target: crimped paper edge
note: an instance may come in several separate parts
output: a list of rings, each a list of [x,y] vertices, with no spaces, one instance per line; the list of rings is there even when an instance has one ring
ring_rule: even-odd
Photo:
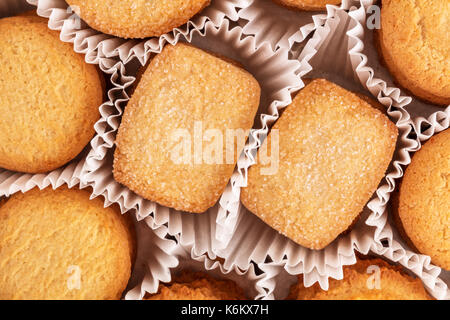
[[[277,40],[273,39],[269,40],[257,41],[257,46],[266,45],[270,45],[275,50],[281,48],[292,49],[296,43],[301,43],[313,32],[319,27],[321,27],[330,16],[329,8],[333,7],[338,8],[337,6],[331,5],[326,5],[327,9],[320,13],[310,11],[311,21],[313,22],[307,23],[299,28],[299,30],[290,35],[286,34],[282,35],[282,38],[287,37],[288,47],[282,43],[282,39]],[[239,18],[240,19],[248,22],[243,25],[244,34],[249,35],[254,35],[254,32],[247,32],[248,26],[253,21],[257,22],[256,15],[253,11],[263,10],[258,1],[260,0],[250,0],[248,5],[237,13]],[[358,7],[371,1],[372,0],[343,0],[338,9],[340,9],[348,11],[355,7]],[[284,7],[286,11],[295,11],[295,9],[291,9]],[[282,8],[282,5],[276,4]],[[270,2],[274,0],[266,0]],[[301,13],[301,10],[297,11]]]
[[[140,219],[153,215],[153,224],[159,225],[168,224],[172,234],[182,232],[183,226],[173,226],[170,222],[170,216],[172,212],[178,212],[137,196],[126,188],[117,189],[117,184],[101,185],[95,175],[101,168],[101,161],[106,161],[107,150],[112,148],[114,144],[109,135],[118,130],[118,123],[103,121],[103,124],[108,124],[112,129],[96,135],[95,140],[103,140],[98,146],[94,148],[87,157],[86,164],[83,169],[83,182],[93,186],[95,194],[102,194],[106,198],[108,203],[118,202],[122,210],[135,210]],[[185,40],[191,42],[195,34],[205,37],[207,32],[214,32],[218,34],[224,31],[241,46],[250,51],[249,56],[260,54],[265,57],[272,57],[285,60],[290,72],[286,74],[292,84],[276,92],[277,96],[283,96],[283,100],[274,100],[268,108],[275,110],[291,103],[291,93],[301,88],[303,84],[296,76],[296,72],[300,65],[298,61],[289,60],[287,50],[274,51],[268,46],[256,48],[253,37],[243,37],[241,27],[230,28],[229,20],[224,20],[219,27],[211,23],[206,23],[205,28],[201,30],[193,29]],[[217,220],[217,228],[214,236],[216,241],[212,241],[216,247],[225,247],[233,234],[235,225],[237,221],[236,208],[239,204],[239,185],[243,185],[240,172],[245,174],[248,160],[238,160],[237,169],[232,176],[229,184],[219,202]],[[267,126],[272,116],[261,114],[262,128],[251,130],[250,136],[255,137],[268,131]],[[154,52],[145,51],[134,52],[130,59],[137,58],[141,64],[145,64]],[[123,104],[130,98],[126,96],[123,100],[117,103],[114,118],[119,118],[122,112],[119,104]],[[249,154],[250,159],[255,159],[250,150],[255,143],[249,141],[244,150],[245,154]],[[130,86],[134,78],[130,76],[130,82],[125,85]],[[171,44],[177,43],[178,39]]]
[[[140,50],[142,43],[146,44],[142,46],[153,52],[161,50],[167,42],[172,42],[182,36],[186,37],[192,29],[203,29],[208,21],[218,26],[225,18],[235,22],[238,18],[237,12],[248,5],[249,0],[225,0],[227,3],[220,3],[220,8],[226,7],[227,12],[223,12],[217,8],[210,6],[204,9],[209,15],[197,15],[191,19],[185,24],[159,37],[149,38],[148,40],[136,39],[124,39],[116,36],[108,35],[89,27],[86,23],[82,22],[80,30],[78,23],[75,19],[75,13],[72,11],[64,0],[25,0],[31,4],[37,6],[38,15],[49,19],[49,28],[53,30],[57,30],[61,31],[61,40],[65,42],[70,42],[74,44],[74,50],[78,53],[82,53],[86,55],[86,60],[92,62],[97,61],[102,58],[118,58],[125,63],[130,60],[136,50]]]
[[[346,248],[342,249],[341,242],[337,244],[336,252],[338,257],[339,265],[328,265],[326,256],[330,255],[325,253],[322,260],[324,265],[312,265],[305,267],[304,261],[298,260],[286,259],[276,260],[268,264],[261,263],[266,268],[275,267],[278,265],[283,265],[285,270],[291,274],[304,274],[305,285],[310,286],[318,281],[322,288],[328,289],[328,278],[342,279],[342,266],[349,265],[356,263],[356,251],[366,254],[370,251],[379,253],[384,250],[380,240],[378,243],[374,240],[383,236],[382,230],[385,230],[378,225],[384,226],[387,221],[383,221],[385,209],[389,199],[390,193],[394,190],[395,184],[394,180],[399,178],[403,173],[401,166],[409,163],[409,151],[414,150],[417,145],[416,141],[406,138],[413,128],[410,127],[411,121],[408,112],[399,105],[388,96],[384,97],[376,95],[379,101],[384,105],[389,107],[389,115],[396,119],[396,125],[399,130],[399,138],[407,141],[408,147],[404,147],[400,149],[401,156],[398,158],[406,158],[405,161],[393,159],[393,170],[384,177],[383,182],[374,194],[377,196],[366,205],[372,212],[366,222],[368,226],[376,227],[374,238],[372,243],[362,243],[355,232],[351,232],[349,236],[344,237],[344,242],[348,242]],[[317,30],[321,28],[328,34],[331,32],[327,24],[328,20],[336,15],[337,12],[347,11],[345,7],[327,6],[327,19],[325,23],[316,28],[314,36],[310,41],[310,47],[304,49],[298,59],[309,58],[301,61],[303,66],[314,56],[317,51],[315,48],[321,39]],[[356,21],[365,15],[365,8],[362,4],[367,4],[371,1],[361,1],[361,6],[347,13],[351,19]],[[354,66],[355,61],[362,58],[355,49],[361,44],[357,42],[349,51]],[[360,29],[358,24],[346,33],[350,39],[354,38],[354,33],[359,33]],[[300,40],[306,38],[301,32],[305,30],[300,30],[297,35],[301,35]],[[393,103],[397,105],[398,111],[390,109]],[[354,70],[361,72],[360,68],[363,62]],[[324,15],[319,15],[318,18],[322,19]],[[351,247],[351,254],[347,247]],[[290,38],[295,39],[296,35]],[[305,253],[304,258],[309,254]],[[368,83],[372,86],[371,82]]]

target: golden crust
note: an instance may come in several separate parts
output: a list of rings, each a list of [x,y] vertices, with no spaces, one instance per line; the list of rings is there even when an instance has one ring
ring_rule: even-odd
[[[100,0],[66,0],[72,6],[79,7],[76,10],[84,21],[93,28],[102,32],[124,38],[142,38],[158,36],[171,31],[175,28],[187,23],[193,16],[210,4],[210,0],[149,0],[145,1],[125,0],[112,0],[108,1]]]
[[[402,228],[409,239],[420,252],[430,256],[433,262],[446,270],[450,270],[450,130],[446,130],[434,136],[413,156],[411,164],[407,167],[401,184],[398,199],[398,214]]]
[[[317,283],[311,287],[305,288],[303,284],[303,279],[300,275],[298,284],[292,286],[290,293],[287,299],[292,300],[432,300],[425,290],[421,281],[402,272],[402,268],[393,266],[380,259],[372,259],[370,260],[360,260],[353,266],[344,267],[344,276],[342,280],[329,279],[329,291],[323,291]],[[376,288],[376,269],[379,268],[379,289]]]
[[[150,63],[126,108],[118,134],[114,159],[114,176],[116,180],[145,198],[175,209],[196,213],[204,212],[216,203],[226,186],[233,172],[237,159],[236,155],[241,153],[242,148],[236,152],[236,142],[234,148],[234,161],[227,162],[225,157],[226,143],[223,144],[223,164],[195,160],[193,149],[195,127],[201,125],[203,133],[210,129],[219,130],[225,138],[227,129],[242,129],[246,131],[251,128],[259,104],[260,88],[257,81],[245,70],[194,47],[180,43],[175,46],[168,45]],[[182,140],[175,134],[181,130],[186,132],[191,144],[186,162],[177,163],[173,157]],[[207,150],[209,143],[203,140],[203,151]],[[176,160],[183,160],[181,156],[176,156]]]
[[[24,194],[17,194],[10,197],[0,208],[0,299],[71,299],[120,299],[130,277],[135,244],[134,234],[128,222],[115,207],[104,208],[101,198],[90,200],[90,192],[83,190],[61,187],[56,190],[48,188],[41,191],[36,188]],[[77,285],[69,281],[76,280],[78,270],[81,277],[80,289],[75,289],[69,284]]]
[[[341,0],[272,0],[276,3],[283,6],[293,9],[308,11],[325,10],[327,4],[335,5],[339,5],[341,2]]]
[[[219,280],[201,272],[192,272],[184,271],[170,284],[160,284],[159,289],[157,294],[151,296],[144,300],[246,300],[247,298],[241,288],[236,285],[236,283],[230,280]]]
[[[385,64],[399,85],[403,87],[419,98],[432,103],[445,106],[450,104],[450,42],[449,38],[450,28],[447,18],[450,14],[450,2],[446,0],[383,0],[381,14],[381,28],[378,32],[376,39],[378,48]],[[408,19],[401,18],[408,17]]]
[[[89,142],[94,134],[94,124],[100,117],[98,109],[103,100],[103,83],[95,66],[85,63],[83,57],[73,51],[71,44],[60,42],[57,32],[49,30],[45,19],[32,16],[19,16],[0,19],[0,110],[0,167],[10,170],[31,173],[47,172],[60,167],[76,157]]]
[[[270,149],[274,129],[279,131],[279,169],[274,175],[263,175],[260,169],[268,167],[260,161],[249,169],[248,178],[248,187],[241,190],[241,200],[245,207],[258,216],[269,225],[299,244],[312,249],[322,249],[330,243],[351,226],[375,191],[391,161],[396,144],[398,133],[396,126],[381,112],[375,109],[356,95],[326,80],[320,79],[313,81],[300,91],[276,123],[261,149]]]

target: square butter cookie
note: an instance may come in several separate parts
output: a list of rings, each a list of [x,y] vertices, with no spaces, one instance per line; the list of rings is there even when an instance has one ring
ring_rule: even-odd
[[[261,170],[267,166],[260,161],[250,168],[248,175],[248,186],[242,190],[241,199],[244,206],[276,230],[303,246],[313,249],[323,249],[351,226],[372,196],[384,175],[393,156],[398,134],[397,127],[381,111],[374,108],[364,99],[326,80],[316,78],[301,90],[273,127],[258,154],[259,160],[261,151],[270,149],[276,131],[279,148],[279,164],[271,175]]]
[[[249,73],[234,63],[189,45],[180,43],[174,46],[168,44],[162,52],[154,57],[143,74],[125,110],[117,138],[114,159],[114,176],[116,180],[148,200],[179,210],[194,213],[203,213],[218,201],[233,173],[238,157],[242,151],[249,131],[252,126],[260,101],[260,87],[256,79]],[[239,143],[238,135],[243,139]]]

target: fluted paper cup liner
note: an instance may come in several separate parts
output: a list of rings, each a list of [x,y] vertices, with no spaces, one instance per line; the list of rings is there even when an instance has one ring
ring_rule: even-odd
[[[361,75],[360,81],[375,95],[385,96],[389,96],[396,99],[410,114],[412,118],[423,117],[428,117],[433,114],[445,110],[440,106],[424,102],[415,97],[410,95],[402,89],[397,87],[392,76],[388,70],[383,64],[378,52],[374,37],[376,30],[373,26],[368,26],[367,20],[377,14],[373,7],[379,9],[381,4],[380,1],[371,0],[364,3],[364,10],[358,20],[360,24],[351,32],[351,36],[354,40],[356,44],[353,49],[352,55],[359,71]],[[364,59],[363,64],[358,59]]]
[[[89,144],[75,159],[62,167],[47,173],[34,174],[30,174],[11,171],[0,168],[0,194],[7,196],[17,192],[25,192],[35,187],[44,188],[51,185],[55,188],[66,182],[70,187],[80,182],[80,177],[86,154],[90,148]],[[104,105],[100,106],[100,110],[108,105],[117,96],[116,92],[120,89],[122,79],[120,66],[123,65],[115,59],[101,59],[96,62],[103,73],[109,76],[112,88],[108,92],[108,97],[109,101],[105,102]],[[28,10],[35,8],[27,3],[25,0],[0,0],[0,16],[4,17],[15,15]]]
[[[113,179],[112,163],[116,133],[120,124],[120,118],[128,98],[116,102],[114,107],[103,114],[103,123],[92,143],[93,149],[88,156],[83,172],[84,182],[92,186],[96,195],[103,194],[109,203],[117,202],[123,210],[135,210],[140,218],[148,218],[152,224],[159,225],[167,224],[171,235],[183,233],[184,237],[194,239],[206,239],[211,245],[213,251],[225,246],[231,240],[238,218],[239,196],[240,188],[245,182],[243,178],[249,165],[253,162],[257,146],[257,137],[267,134],[269,125],[276,117],[278,108],[282,108],[291,102],[291,94],[301,87],[302,83],[297,74],[301,68],[299,61],[288,60],[288,50],[279,50],[275,52],[267,45],[256,48],[254,37],[244,37],[240,27],[231,27],[228,20],[224,20],[221,25],[216,26],[211,22],[207,22],[203,30],[193,30],[186,36],[182,35],[166,45],[173,45],[180,41],[188,42],[200,48],[205,49],[237,61],[257,79],[262,89],[261,102],[250,136],[243,153],[238,160],[236,169],[218,203],[204,214],[189,214],[164,207],[138,196],[133,192]],[[136,64],[145,65],[151,56],[161,50],[152,50],[144,41],[133,47],[128,58],[127,71],[136,74]],[[201,243],[200,247],[204,248],[207,246]],[[130,86],[132,81],[126,85]]]
[[[379,252],[382,256],[392,261],[402,265],[416,275],[421,278],[431,295],[438,299],[450,300],[450,292],[449,288],[450,282],[450,270],[445,270],[433,265],[430,257],[426,255],[418,253],[411,249],[398,231],[391,215],[388,218],[389,220],[385,227],[388,231],[390,237],[386,239],[389,243],[388,247]],[[416,151],[420,150],[423,144],[436,134],[449,129],[450,123],[450,106],[444,110],[433,113],[428,118],[418,117],[414,119],[414,125],[420,144]],[[414,155],[411,151],[411,157]]]
[[[354,264],[356,260],[356,252],[366,254],[371,251],[378,252],[385,250],[380,240],[386,238],[385,227],[387,220],[386,208],[391,193],[394,189],[396,180],[403,175],[402,165],[410,163],[409,151],[415,150],[418,144],[416,139],[408,137],[412,130],[410,115],[396,100],[389,97],[378,97],[379,102],[386,107],[386,112],[399,129],[398,145],[392,161],[383,180],[362,213],[356,224],[349,233],[342,235],[323,250],[311,250],[298,245],[269,227],[241,206],[238,211],[240,217],[235,234],[227,247],[219,251],[219,256],[228,256],[226,267],[237,266],[244,269],[251,263],[255,263],[268,274],[269,279],[275,279],[280,266],[291,275],[303,274],[306,287],[318,282],[323,289],[328,289],[328,278],[343,279],[343,266]],[[324,25],[317,27],[313,36],[305,45],[299,56],[299,61],[308,56],[312,71],[305,75],[309,78],[322,77],[334,82],[349,90],[370,96],[370,92],[358,81],[361,76],[355,67],[351,53],[356,44],[347,33],[357,27],[357,18],[365,12],[363,7],[353,9],[349,11],[329,5],[327,14],[328,18]],[[273,290],[279,290],[274,285]]]
[[[436,133],[448,128],[449,110],[435,105],[425,103],[412,96],[405,95],[402,89],[395,87],[393,79],[389,72],[381,63],[374,40],[374,30],[368,27],[367,21],[371,15],[376,14],[377,7],[371,7],[380,3],[372,0],[364,4],[359,10],[350,13],[355,22],[353,28],[349,29],[348,34],[351,46],[349,53],[352,64],[357,73],[360,83],[376,97],[380,100],[406,110],[410,114],[412,126],[419,142],[416,147],[407,149],[409,154],[401,164],[404,166],[410,164],[412,153],[420,149],[421,143],[427,140]],[[432,265],[429,257],[412,252],[399,236],[389,214],[389,210],[372,217],[367,223],[378,226],[375,239],[379,243],[385,240],[389,245],[375,252],[393,261],[400,263],[423,280],[424,284],[433,296],[440,299],[450,298],[447,286],[450,282],[448,272],[442,272],[441,279],[437,278],[441,272],[440,268]],[[391,191],[396,187],[396,180],[392,180]],[[397,179],[403,176],[403,169],[399,167],[400,176],[396,177]],[[376,222],[384,219],[384,226]]]
[[[288,296],[292,286],[298,284],[298,275],[293,275],[288,272],[281,266],[269,266],[265,265],[262,270],[266,275],[264,282],[266,288],[274,287],[274,291],[271,291],[275,299],[279,300],[286,299]],[[366,259],[381,259],[394,266],[398,265],[402,265],[402,272],[412,277],[417,277],[417,273],[415,273],[413,269],[407,267],[409,266],[403,263],[401,258],[396,260],[396,253],[393,253],[393,251],[381,255],[371,251],[366,255],[359,255],[359,258]],[[441,296],[438,294],[440,290],[432,290],[425,285],[425,287],[431,296],[437,299],[444,299],[448,300],[450,298],[448,294]],[[445,285],[441,281],[436,285]],[[407,253],[411,255],[411,252]]]
[[[60,168],[47,173],[37,174],[28,174],[10,171],[0,168],[0,198],[7,197],[17,192],[24,193],[34,188],[43,189],[49,187],[56,189],[66,184],[70,188],[83,188],[87,186],[81,183],[81,174],[85,161],[85,157],[91,148],[89,144],[82,153],[75,159],[68,164]],[[114,107],[114,101],[119,101],[124,93],[124,86],[127,82],[127,78],[123,75],[124,71],[123,64],[117,60],[108,58],[104,58],[95,60],[90,63],[98,64],[100,69],[110,78],[109,84],[111,88],[107,93],[108,100],[98,108],[102,115],[108,108]],[[0,3],[0,16],[4,17],[14,15],[35,8],[24,1],[10,0],[2,0]],[[138,248],[142,248],[147,246],[142,235],[151,235],[153,231],[148,226],[145,222],[138,223],[135,219],[135,225],[138,235],[137,240]],[[170,265],[161,266],[156,260],[151,267],[159,270],[163,270],[170,267]],[[164,241],[161,240],[150,245],[156,251],[160,246],[164,248]],[[97,131],[104,125],[100,122],[95,124]],[[137,278],[134,271],[131,279]],[[157,232],[163,232],[162,230]]]
[[[147,232],[147,243],[151,245],[142,249],[138,253],[138,257],[135,276],[132,287],[126,294],[125,299],[130,300],[141,300],[147,295],[156,294],[161,283],[170,283],[175,275],[183,271],[203,272],[217,279],[225,279],[234,281],[237,285],[243,289],[248,299],[268,299],[272,298],[268,293],[268,289],[264,287],[265,281],[265,273],[257,273],[253,265],[244,271],[237,268],[229,269],[225,269],[222,261],[212,259],[205,254],[197,255],[193,247],[188,245],[182,245],[178,236],[170,240],[165,238],[165,232],[164,227],[155,232]]]
[[[74,48],[76,52],[86,54],[86,61],[94,61],[100,58],[107,57],[120,57],[122,61],[126,61],[130,54],[130,50],[133,46],[143,41],[137,40],[129,40],[102,33],[89,27],[86,23],[79,19],[77,13],[77,8],[72,8],[63,0],[26,0],[31,4],[37,6],[37,13],[41,16],[45,17],[49,19],[49,28],[61,31],[61,40],[74,43]],[[192,29],[203,29],[206,23],[210,22],[216,25],[220,25],[222,21],[226,18],[234,21],[238,19],[237,12],[248,5],[249,0],[212,0],[210,5],[195,16],[187,23],[159,37],[150,38],[144,43],[148,48],[154,51],[160,51],[166,42],[172,42],[180,37],[186,37]]]
[[[62,182],[66,182],[71,186],[81,182],[82,169],[85,164],[86,156],[91,148],[89,143],[82,152],[76,158],[60,168],[54,170],[46,173],[33,174],[10,171],[5,169],[0,168],[0,193],[8,196],[17,192],[25,192],[37,186],[41,189],[50,185],[57,188]],[[99,106],[100,114],[113,105],[113,101],[122,94],[123,89],[121,87],[123,67],[123,63],[108,59],[103,59],[99,65],[100,69],[106,74],[110,76],[110,80],[113,88],[108,91],[108,101]],[[98,122],[95,125],[96,130],[103,125]]]
[[[318,27],[323,25],[328,17],[327,10],[317,11],[309,11],[297,10],[286,7],[276,3],[272,0],[251,0],[251,4],[239,11],[238,15],[240,19],[239,23],[243,28],[245,34],[250,35],[254,35],[258,46],[266,42],[273,46],[275,49],[279,47],[293,49],[296,43],[300,44]],[[343,0],[340,7],[343,10],[349,10],[354,7],[358,7],[363,3],[368,2],[368,0]]]

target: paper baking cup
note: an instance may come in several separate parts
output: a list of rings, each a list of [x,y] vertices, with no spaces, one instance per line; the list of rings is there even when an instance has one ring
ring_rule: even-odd
[[[74,43],[74,48],[76,52],[86,54],[86,61],[95,61],[100,58],[120,57],[122,61],[126,61],[130,50],[136,44],[142,42],[139,40],[129,40],[105,34],[91,28],[85,23],[81,21],[76,13],[76,9],[72,9],[64,0],[26,0],[31,4],[37,6],[37,13],[41,16],[45,17],[49,19],[49,28],[61,31],[61,40]],[[166,42],[173,42],[181,36],[186,37],[192,29],[203,29],[206,23],[209,22],[218,25],[226,18],[234,21],[238,19],[237,12],[248,5],[250,0],[212,0],[211,4],[194,17],[186,24],[175,29],[171,32],[158,37],[150,38],[145,42],[151,51],[160,51]]]
[[[238,15],[240,19],[238,22],[243,28],[245,34],[250,35],[254,35],[258,46],[264,43],[269,43],[274,49],[282,47],[292,49],[295,43],[302,43],[308,35],[318,27],[323,25],[327,18],[327,11],[306,11],[291,9],[276,3],[271,0],[251,0],[251,4],[239,11]],[[343,10],[349,10],[354,7],[358,7],[368,0],[343,0],[340,8]]]
[[[7,196],[20,191],[25,192],[35,187],[44,188],[51,185],[55,188],[66,182],[70,187],[80,182],[80,177],[86,154],[90,148],[89,144],[78,157],[62,167],[47,173],[35,174],[28,174],[10,171],[0,168],[0,194]],[[96,61],[102,71],[109,76],[113,87],[108,93],[108,99],[111,99],[99,108],[105,108],[112,103],[111,101],[117,97],[117,91],[121,91],[121,83],[122,77],[120,72],[124,70],[119,67],[123,65],[116,60],[107,58]],[[35,8],[24,1],[11,0],[0,0],[0,16],[4,17],[14,15]]]
[[[25,0],[21,1],[21,0],[4,0],[0,1],[0,18],[11,16],[13,16],[22,12],[33,9],[33,6],[29,5]]]
[[[238,217],[239,196],[240,188],[244,182],[243,178],[246,174],[246,170],[253,160],[258,146],[256,138],[267,133],[269,124],[276,118],[278,109],[291,103],[291,94],[303,85],[297,74],[302,68],[298,61],[288,60],[288,50],[279,50],[275,52],[267,45],[256,48],[254,37],[244,37],[240,27],[230,27],[229,20],[225,20],[218,26],[208,21],[202,30],[193,29],[187,36],[181,35],[166,45],[172,45],[180,41],[189,42],[196,46],[219,54],[240,62],[259,82],[262,89],[261,103],[253,129],[244,151],[237,163],[237,168],[219,202],[204,214],[189,214],[173,210],[144,199],[114,180],[112,172],[112,163],[115,137],[126,100],[117,101],[114,108],[103,114],[102,123],[92,144],[93,149],[88,156],[83,172],[84,182],[92,186],[96,195],[103,194],[109,203],[117,202],[123,210],[135,210],[141,218],[148,218],[150,224],[159,225],[168,225],[170,234],[182,234],[185,239],[208,239],[213,251],[226,245],[233,234]],[[144,41],[133,47],[128,58],[127,71],[135,75],[137,62],[144,66],[153,54],[158,53],[160,49],[153,51]],[[199,247],[206,247],[202,243]]]
[[[281,48],[291,48],[294,40],[301,42],[314,30],[325,22],[326,18],[326,12],[318,16],[318,12],[303,11],[299,11],[292,10],[275,3],[271,0],[252,0],[250,5],[238,12],[240,20],[238,22],[243,28],[244,34],[254,36],[256,41],[257,47],[267,42],[274,49]],[[291,39],[292,36],[298,33],[300,39]]]
[[[411,116],[411,122],[419,142],[415,148],[410,148],[408,158],[402,165],[409,165],[412,153],[420,149],[420,144],[436,133],[448,128],[449,118],[449,106],[447,109],[420,101],[414,97],[403,95],[402,90],[394,86],[394,82],[390,74],[381,64],[374,41],[374,31],[368,28],[366,22],[372,11],[370,10],[371,6],[378,3],[377,1],[367,1],[359,11],[350,13],[355,22],[354,27],[348,31],[351,46],[350,57],[352,64],[362,85],[381,101],[394,101],[396,106],[404,108]],[[442,272],[440,280],[438,277],[441,271],[438,267],[432,265],[429,257],[412,252],[400,238],[388,212],[386,211],[380,215],[373,216],[367,223],[377,227],[375,240],[379,243],[385,240],[388,244],[388,248],[381,248],[377,253],[384,256],[393,261],[400,263],[423,280],[425,285],[434,297],[441,299],[449,299],[449,292],[447,287],[450,282],[448,272]],[[395,180],[392,180],[392,187],[395,188]],[[378,221],[385,221],[384,226]],[[403,176],[403,170],[400,170],[401,176]]]
[[[412,130],[410,117],[395,98],[379,96],[378,101],[385,106],[388,114],[399,130],[398,146],[386,175],[366,207],[357,223],[348,234],[339,237],[324,250],[311,250],[298,245],[269,227],[254,215],[248,212],[242,205],[239,209],[239,221],[235,234],[227,247],[218,252],[220,256],[229,256],[225,267],[237,266],[244,269],[251,263],[255,263],[268,274],[269,279],[275,278],[280,266],[292,275],[304,274],[304,284],[308,287],[318,282],[323,289],[328,289],[328,278],[342,279],[343,273],[342,267],[356,263],[356,251],[366,255],[369,251],[379,252],[383,250],[382,242],[374,239],[386,239],[385,228],[387,220],[386,207],[391,193],[394,189],[396,180],[403,175],[402,165],[406,165],[410,162],[409,151],[414,151],[418,145],[417,140],[408,137]],[[324,77],[352,91],[370,94],[360,83],[359,78],[363,76],[355,67],[355,58],[351,55],[356,44],[351,36],[347,36],[347,31],[354,31],[358,23],[356,19],[365,12],[362,6],[349,11],[333,6],[328,6],[327,19],[324,25],[317,28],[313,36],[304,46],[299,58],[309,57],[312,70],[306,77]]]
[[[429,256],[414,252],[404,240],[398,231],[394,222],[391,216],[389,216],[389,223],[384,227],[391,236],[388,240],[390,246],[380,253],[391,261],[399,263],[419,277],[433,296],[438,299],[450,300],[450,292],[449,288],[450,282],[450,270],[445,270],[433,265]],[[450,106],[444,110],[431,114],[428,118],[420,117],[414,119],[414,126],[421,145],[416,150],[420,150],[422,145],[433,136],[438,133],[449,129],[450,121]],[[411,157],[414,155],[411,152]]]
[[[359,25],[352,31],[351,36],[357,44],[355,46],[352,53],[355,57],[355,62],[359,64],[357,57],[364,59],[363,63],[359,67],[359,71],[364,75],[360,82],[365,82],[368,89],[375,94],[382,93],[396,98],[408,111],[412,118],[421,117],[429,117],[430,115],[440,111],[445,111],[443,107],[424,102],[406,93],[405,90],[399,88],[395,85],[394,80],[387,68],[382,65],[374,39],[375,30],[367,27],[367,18],[375,14],[370,9],[372,5],[381,6],[380,1],[371,0],[364,3],[364,11],[359,18],[364,20],[358,19]]]
[[[81,182],[82,169],[85,164],[86,156],[91,148],[89,143],[80,154],[73,160],[62,167],[46,173],[33,174],[16,172],[0,168],[0,194],[8,196],[17,192],[25,192],[37,186],[41,189],[51,185],[55,188],[66,182],[70,187]],[[99,63],[99,67],[105,74],[109,75],[113,88],[108,91],[108,101],[99,106],[100,113],[102,114],[113,105],[113,101],[118,101],[117,98],[122,96],[123,90],[121,83],[125,77],[122,76],[123,68],[123,64],[112,59],[102,59]],[[97,121],[95,128],[97,131],[103,125]]]
[[[298,277],[288,273],[288,272],[281,267],[271,266],[272,270],[263,270],[266,274],[265,283],[272,283],[276,286],[273,292],[274,299],[286,299],[289,294],[290,290],[292,286],[298,283]],[[365,255],[359,255],[360,258],[367,259],[376,259],[378,258],[384,260],[390,264],[395,266],[400,264],[402,267],[402,272],[416,279],[417,275],[409,268],[401,263],[401,260],[395,261],[387,255],[379,255],[372,251]],[[425,284],[425,287],[430,295],[438,299],[449,299],[449,295],[441,297],[436,296],[436,290],[431,290]]]
[[[192,246],[185,246],[181,245],[178,238],[171,240],[164,239],[164,230],[159,233],[148,233],[148,243],[153,244],[141,251],[137,263],[139,271],[136,276],[140,277],[140,281],[126,293],[125,299],[130,300],[142,300],[146,294],[154,294],[158,292],[159,285],[162,283],[170,283],[173,276],[184,270],[204,272],[218,279],[226,279],[234,281],[239,286],[243,289],[249,299],[270,299],[273,297],[268,294],[268,290],[264,287],[265,281],[265,274],[257,274],[253,266],[243,271],[236,268],[232,269],[225,269],[221,261],[211,259],[206,255],[197,255]],[[159,263],[159,267],[154,266]]]

